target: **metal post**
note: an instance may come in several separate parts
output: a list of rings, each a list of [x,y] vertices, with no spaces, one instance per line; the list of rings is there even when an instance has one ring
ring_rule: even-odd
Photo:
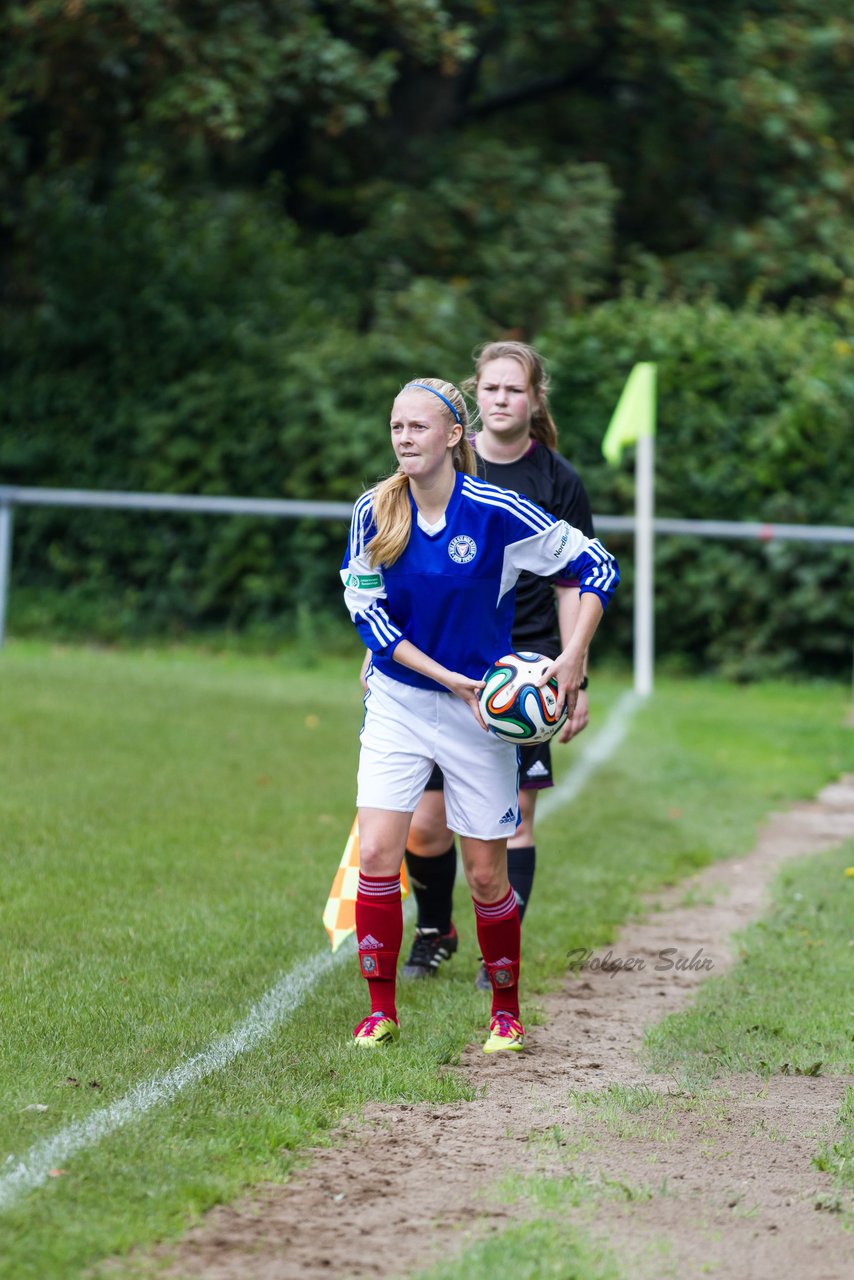
[[[13,523],[13,510],[11,502],[0,499],[0,648],[4,641],[11,562]]]
[[[647,698],[653,691],[654,620],[654,452],[655,438],[652,433],[638,438],[636,451],[635,501],[636,505],[635,546],[634,643],[634,688],[637,695]]]

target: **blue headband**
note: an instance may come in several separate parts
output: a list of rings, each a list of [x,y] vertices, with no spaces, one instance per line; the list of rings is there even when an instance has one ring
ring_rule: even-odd
[[[426,390],[440,399],[451,410],[457,423],[462,425],[460,414],[454,405],[448,398],[438,391],[433,388],[426,385],[412,382],[407,384],[407,388],[416,388]]]

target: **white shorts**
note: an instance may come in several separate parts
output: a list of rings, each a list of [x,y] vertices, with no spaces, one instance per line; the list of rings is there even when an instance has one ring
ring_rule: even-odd
[[[451,693],[413,688],[372,669],[368,676],[358,778],[358,806],[412,813],[421,797],[435,762],[444,773],[446,818],[450,829],[460,835],[489,840],[513,836],[518,822],[518,748],[481,729],[468,705]]]

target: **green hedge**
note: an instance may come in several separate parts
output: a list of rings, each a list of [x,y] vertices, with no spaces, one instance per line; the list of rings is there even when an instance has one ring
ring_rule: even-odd
[[[854,525],[854,452],[850,445],[854,399],[854,351],[841,322],[816,314],[732,311],[713,302],[670,303],[627,297],[556,325],[540,339],[554,369],[553,405],[562,430],[562,447],[578,462],[596,511],[629,513],[633,508],[633,472],[629,455],[617,470],[603,464],[601,434],[633,362],[654,360],[658,367],[658,431],[656,451],[656,511],[659,516],[740,521]],[[854,580],[851,545],[712,540],[661,535],[656,546],[656,650],[660,656],[746,678],[777,672],[848,673],[854,632]],[[624,650],[630,646],[632,565],[627,545],[624,581],[608,637]]]
[[[472,346],[494,334],[473,281],[409,277],[393,286],[394,270],[378,270],[375,245],[318,235],[309,243],[282,217],[279,192],[172,201],[139,170],[100,208],[66,182],[32,208],[33,243],[42,246],[38,277],[51,285],[3,315],[0,483],[349,500],[393,464],[386,433],[388,406],[400,382],[414,375],[465,376]],[[854,356],[840,317],[728,310],[712,301],[676,302],[627,297],[554,318],[536,339],[554,368],[553,402],[565,452],[578,463],[598,512],[632,511],[632,466],[605,467],[600,442],[624,380],[635,360],[655,360],[659,365],[658,513],[688,517],[854,524],[854,460],[850,446]],[[235,631],[270,641],[342,617],[337,572],[345,531],[342,524],[19,508],[16,515],[10,630],[113,639]],[[748,676],[777,671],[847,674],[854,620],[850,549],[660,538],[657,547],[657,649],[677,662]],[[631,540],[610,537],[623,562],[625,584],[597,646],[601,652],[631,652]]]
[[[348,500],[392,463],[385,424],[392,395],[412,370],[447,369],[454,349],[453,377],[461,376],[484,321],[463,290],[418,279],[393,296],[379,292],[369,332],[359,310],[369,284],[367,267],[332,239],[302,245],[278,206],[276,194],[174,202],[137,174],[100,209],[68,185],[55,187],[52,200],[33,210],[34,241],[45,249],[39,272],[52,286],[35,304],[6,314],[1,330],[0,483],[23,485]],[[110,639],[250,627],[272,636],[290,632],[298,607],[340,616],[337,571],[346,525],[19,508],[15,520],[11,630],[95,635]]]

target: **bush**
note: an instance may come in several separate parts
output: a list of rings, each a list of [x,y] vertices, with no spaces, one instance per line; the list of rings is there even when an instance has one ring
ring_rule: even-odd
[[[2,326],[3,386],[0,414],[0,482],[30,486],[349,500],[393,463],[385,424],[393,394],[413,372],[462,375],[485,323],[463,289],[418,278],[394,296],[378,290],[373,329],[362,333],[358,300],[371,285],[364,265],[329,238],[306,248],[276,205],[276,193],[174,202],[150,175],[130,171],[106,204],[97,208],[71,184],[58,182],[32,209],[33,246],[50,289]],[[18,631],[58,628],[113,639],[220,629],[255,629],[273,636],[292,633],[297,607],[341,616],[337,571],[346,535],[345,524],[19,508],[15,520],[13,626]]]
[[[68,180],[56,181],[32,206],[30,247],[49,286],[5,317],[0,340],[5,379],[0,416],[0,480],[15,485],[349,500],[394,465],[387,434],[387,410],[400,383],[414,376],[465,377],[474,345],[495,334],[485,310],[500,304],[500,276],[473,281],[417,275],[414,257],[400,278],[378,269],[372,253],[389,254],[395,219],[356,242],[301,235],[281,214],[279,190],[174,201],[155,177],[137,168],[97,207]],[[565,453],[578,464],[597,512],[628,513],[634,508],[631,462],[612,470],[601,460],[601,439],[625,378],[636,360],[654,360],[659,367],[658,514],[775,522],[854,524],[854,461],[849,444],[854,358],[843,321],[819,314],[732,310],[710,300],[689,303],[629,296],[552,319],[536,340],[553,366],[553,405]],[[342,616],[337,570],[345,538],[344,524],[20,508],[16,516],[12,629],[120,638],[230,630],[275,639]],[[847,674],[854,621],[849,548],[818,545],[705,541],[661,536],[657,542],[656,622],[658,655],[742,677],[785,671]],[[623,561],[624,581],[596,649],[631,652],[632,539],[607,537]],[[595,263],[608,197],[594,179],[589,192],[591,264]]]
[[[824,315],[728,309],[712,301],[691,304],[626,297],[555,325],[538,340],[554,367],[553,408],[562,431],[561,448],[578,464],[597,512],[627,514],[633,511],[633,472],[630,450],[617,470],[603,462],[600,442],[628,371],[637,360],[654,360],[658,367],[658,430],[656,448],[656,515],[775,523],[854,524],[854,456],[850,447],[851,406],[854,395],[854,352],[839,323]],[[849,669],[854,618],[850,545],[727,541],[661,536],[656,543],[656,652],[661,657],[681,655],[698,667],[712,667],[742,678],[781,672],[845,673]],[[632,573],[630,545],[621,540],[626,571],[614,620],[604,633],[605,643],[627,653],[630,646]]]

